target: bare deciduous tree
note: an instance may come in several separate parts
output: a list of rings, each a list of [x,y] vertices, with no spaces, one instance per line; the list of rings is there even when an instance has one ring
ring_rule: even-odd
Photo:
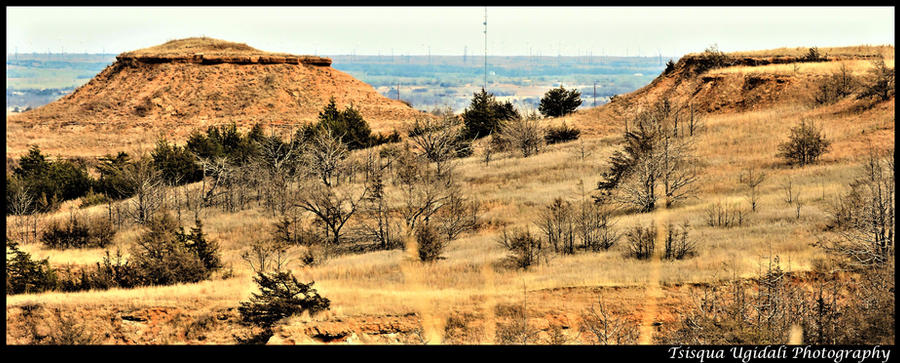
[[[234,171],[232,166],[224,156],[217,158],[198,158],[203,171],[203,176],[200,189],[198,191],[201,196],[201,204],[200,208],[212,206],[222,196],[226,193],[227,184],[231,183],[231,178]]]
[[[381,249],[389,249],[402,246],[399,234],[399,225],[394,219],[393,210],[389,204],[385,180],[388,166],[384,159],[372,152],[367,155],[367,178],[371,192],[364,200],[364,207],[367,221],[363,223],[364,233],[370,238],[377,242]]]
[[[624,204],[631,205],[641,212],[648,212],[654,210],[659,196],[657,189],[661,183],[667,207],[674,203],[694,195],[695,191],[694,185],[699,180],[698,161],[693,155],[692,142],[688,138],[672,136],[671,122],[676,113],[668,102],[664,100],[648,108],[636,115],[632,130],[625,133],[626,146],[624,150],[614,153],[611,159],[612,169],[604,175],[604,180],[599,183],[598,188],[613,193],[614,199]]]
[[[461,140],[461,121],[457,116],[452,114],[452,110],[448,109],[440,112],[439,119],[428,118],[422,117],[415,120],[409,133],[411,142],[420,150],[422,156],[437,165],[438,174],[444,170],[446,164],[455,158],[457,149],[459,148]]]
[[[398,211],[405,225],[407,233],[412,233],[419,223],[426,222],[443,207],[449,198],[449,192],[453,184],[450,176],[451,170],[443,170],[443,173],[439,173],[407,149],[396,158],[397,165],[392,183],[399,189],[400,207]]]
[[[438,230],[447,237],[449,241],[455,240],[461,234],[467,231],[471,231],[476,229],[478,225],[478,216],[480,208],[480,203],[474,200],[470,200],[463,195],[461,189],[456,185],[452,185],[448,191],[448,197],[444,205],[437,214],[439,221]]]
[[[307,181],[301,188],[294,205],[313,214],[320,223],[324,226],[326,234],[326,241],[325,252],[327,258],[330,249],[340,245],[342,236],[342,231],[346,224],[360,209],[361,204],[370,191],[365,185],[361,188],[348,185],[329,187],[317,182]]]
[[[884,157],[872,153],[868,157],[859,178],[852,183],[844,198],[850,201],[849,205],[852,209],[838,230],[838,238],[821,241],[820,244],[828,251],[844,258],[852,267],[861,268],[881,267],[892,261],[894,256],[895,200],[894,159],[891,151],[890,156]]]
[[[134,220],[138,223],[143,225],[164,205],[166,194],[164,179],[158,169],[153,166],[151,157],[144,157],[127,166],[123,175],[125,182],[123,187],[134,193],[133,196],[129,201],[129,210]],[[127,191],[121,191],[127,195]]]
[[[265,205],[272,211],[284,215],[290,205],[289,201],[292,188],[292,180],[296,177],[299,167],[298,163],[301,155],[300,143],[293,140],[286,143],[282,141],[277,136],[273,135],[264,139],[260,144],[258,157],[256,161],[254,171],[250,174],[257,177],[256,181],[259,187],[264,190]]]
[[[740,182],[747,187],[746,194],[751,206],[751,211],[755,212],[758,204],[759,196],[759,186],[768,178],[766,173],[755,168],[745,168],[740,175]]]
[[[347,147],[342,143],[339,135],[333,135],[330,130],[325,129],[318,131],[305,148],[303,153],[303,157],[307,165],[307,170],[320,179],[324,185],[329,187],[338,182],[337,177],[343,172],[343,168],[346,167],[345,161],[349,153]]]

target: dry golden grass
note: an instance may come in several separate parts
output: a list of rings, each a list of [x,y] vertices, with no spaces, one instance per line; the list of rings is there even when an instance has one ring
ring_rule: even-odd
[[[127,52],[121,55],[126,56],[161,55],[192,55],[196,53],[202,53],[205,55],[268,55],[287,56],[287,53],[274,53],[258,50],[244,43],[231,42],[207,37],[195,37],[182,39],[172,40],[159,45]]]
[[[834,57],[855,57],[864,56],[869,57],[876,56],[880,56],[886,59],[894,59],[894,46],[888,45],[860,45],[858,46],[834,47],[818,47],[819,53],[825,56]],[[745,51],[726,53],[727,55],[737,57],[802,57],[808,54],[810,47],[797,47],[795,48],[781,48],[765,50],[749,51]],[[696,55],[700,53],[693,53],[689,55]]]
[[[735,73],[744,74],[763,74],[786,75],[829,75],[839,72],[842,65],[853,75],[858,76],[867,74],[874,66],[872,60],[843,60],[839,61],[798,63],[780,64],[772,64],[760,66],[740,66],[720,68],[709,71],[708,74],[731,74]],[[887,59],[884,64],[889,68],[894,68],[894,59]]]

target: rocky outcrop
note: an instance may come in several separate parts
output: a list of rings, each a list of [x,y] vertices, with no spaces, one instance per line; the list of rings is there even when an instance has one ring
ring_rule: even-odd
[[[207,55],[200,53],[191,55],[120,55],[116,57],[117,61],[127,64],[141,63],[148,64],[173,63],[200,64],[298,64],[326,67],[332,65],[332,60],[328,58],[313,56],[291,56],[269,55],[237,55],[233,56],[223,55]]]

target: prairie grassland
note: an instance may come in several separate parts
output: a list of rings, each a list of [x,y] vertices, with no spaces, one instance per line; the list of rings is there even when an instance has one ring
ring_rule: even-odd
[[[581,113],[577,122],[599,124],[596,129],[611,130],[601,134],[588,133],[579,141],[547,146],[542,153],[528,158],[502,154],[485,164],[479,151],[473,156],[456,161],[456,172],[465,193],[483,203],[482,229],[451,243],[441,260],[427,264],[420,263],[410,249],[337,256],[317,266],[302,266],[296,259],[289,266],[301,280],[313,281],[321,294],[332,300],[332,310],[315,318],[324,320],[348,316],[419,313],[428,336],[438,338],[444,321],[453,312],[486,313],[489,320],[495,305],[521,302],[527,293],[537,311],[577,314],[597,300],[593,292],[573,300],[565,288],[632,289],[620,296],[606,295],[617,308],[635,317],[647,309],[645,287],[652,283],[665,287],[663,300],[675,295],[668,287],[692,283],[714,282],[731,276],[754,276],[771,255],[779,255],[786,271],[807,271],[823,253],[811,245],[823,232],[831,201],[840,195],[859,170],[865,153],[872,149],[890,150],[894,148],[894,98],[856,112],[858,101],[848,100],[817,108],[781,104],[759,110],[708,115],[704,129],[694,140],[702,171],[696,197],[667,209],[642,214],[620,213],[614,222],[618,230],[638,225],[690,222],[690,236],[697,241],[699,256],[679,261],[640,261],[625,257],[624,240],[605,252],[553,255],[549,262],[526,270],[511,269],[502,262],[507,253],[496,241],[503,228],[527,227],[536,232],[536,214],[557,196],[575,202],[590,197],[611,154],[619,148],[620,127],[594,113]],[[157,306],[234,307],[255,289],[250,268],[239,257],[252,241],[269,236],[274,220],[259,208],[233,213],[205,209],[202,216],[208,237],[220,244],[224,263],[234,276],[193,284],[71,293],[53,292],[7,296],[7,307],[39,302],[51,306],[107,306],[150,307]],[[778,146],[802,119],[813,119],[833,145],[818,164],[801,168],[785,166],[776,156]],[[26,251],[55,263],[87,264],[101,260],[103,249],[59,251],[26,244]],[[707,226],[705,208],[716,202],[731,203],[747,212],[743,225],[729,228]],[[751,214],[744,187],[737,181],[744,168],[758,168],[769,175],[760,188],[758,211]],[[120,231],[113,246],[126,250],[140,234],[138,228]],[[786,203],[784,185],[788,180],[803,203],[798,216],[796,206]],[[678,306],[671,300],[659,306],[661,315],[671,314]],[[103,206],[94,206],[89,213],[103,213]],[[54,218],[65,217],[61,211]]]
[[[858,46],[832,47],[819,47],[818,50],[820,54],[833,57],[880,56],[886,59],[894,59],[894,47],[889,45],[860,45]],[[727,53],[727,55],[738,57],[772,57],[783,56],[802,57],[808,54],[810,47],[796,47],[792,48],[786,47],[766,50],[748,51],[743,51]],[[695,55],[699,53],[692,53]]]
[[[839,61],[813,62],[805,63],[771,64],[759,66],[739,66],[714,69],[708,72],[708,74],[732,74],[736,73],[743,74],[763,74],[786,75],[804,74],[817,75],[829,75],[840,71],[842,65],[854,76],[864,75],[873,68],[872,60],[841,60]],[[885,59],[885,65],[889,68],[894,68],[894,59]]]

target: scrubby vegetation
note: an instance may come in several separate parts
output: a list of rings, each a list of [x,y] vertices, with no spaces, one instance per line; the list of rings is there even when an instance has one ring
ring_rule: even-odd
[[[825,138],[820,129],[812,121],[802,120],[799,125],[791,129],[791,134],[789,140],[778,147],[779,151],[778,156],[785,159],[791,164],[802,166],[809,164],[815,163],[821,155],[829,151],[831,142]]]
[[[41,237],[42,243],[47,247],[60,249],[71,248],[89,248],[94,247],[103,248],[112,243],[112,239],[116,232],[114,227],[107,218],[87,218],[73,213],[68,220],[61,222],[57,220],[50,223],[44,231]]]
[[[546,133],[544,137],[545,142],[549,145],[559,143],[573,141],[578,139],[581,133],[581,131],[577,128],[568,126],[564,123],[562,125],[555,127],[551,127],[547,128]]]

